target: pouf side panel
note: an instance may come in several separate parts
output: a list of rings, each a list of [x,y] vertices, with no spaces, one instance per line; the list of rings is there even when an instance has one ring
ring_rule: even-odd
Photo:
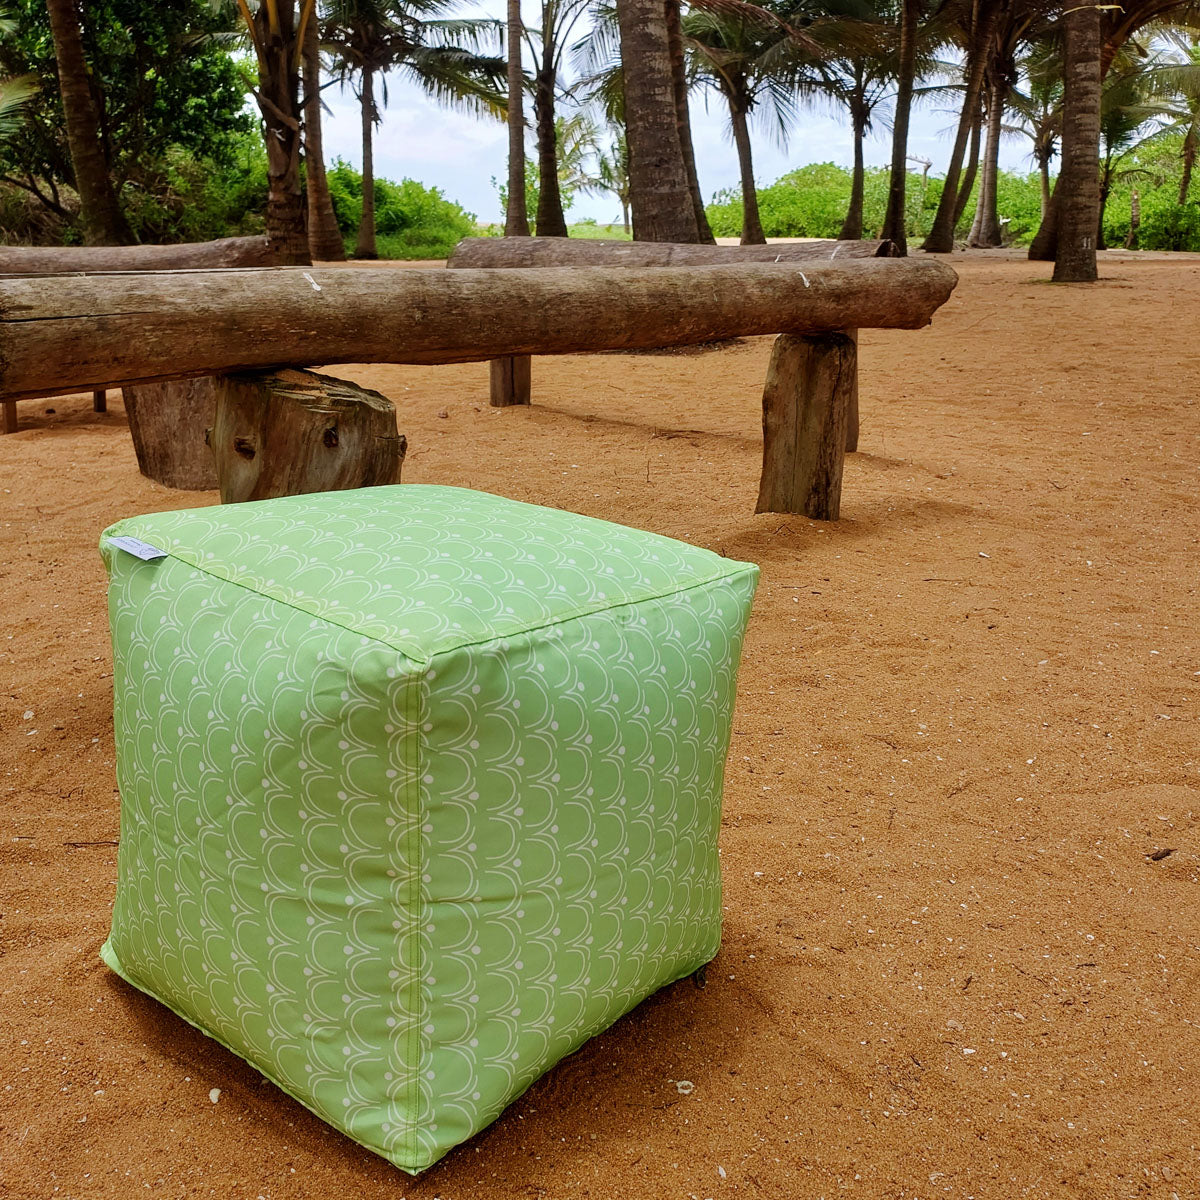
[[[721,889],[717,846],[722,786],[741,650],[758,568],[745,567],[712,583],[437,655],[432,663],[422,773],[425,796],[423,891],[430,939],[424,1075],[432,1074],[434,1127],[427,1137],[431,1161],[488,1124],[548,1068],[663,986],[691,973],[716,955],[720,941]]]
[[[103,956],[123,977],[238,1054],[329,1123],[403,1167],[416,1157],[413,1129],[422,1119],[415,1070],[419,1047],[419,842],[416,779],[420,669],[394,650],[169,557],[147,563],[108,547],[121,831],[112,931]]]

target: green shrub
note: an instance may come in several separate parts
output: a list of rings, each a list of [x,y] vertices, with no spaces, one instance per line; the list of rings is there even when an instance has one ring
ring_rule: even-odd
[[[446,257],[457,242],[474,232],[476,218],[456,203],[445,198],[438,188],[428,188],[409,178],[398,183],[385,179],[376,179],[374,192],[377,247],[380,257],[418,259]],[[361,174],[339,158],[327,174],[335,215],[351,251],[362,214],[363,183]]]
[[[145,243],[167,243],[204,240],[264,233],[267,192],[267,163],[262,139],[255,131],[232,137],[219,158],[199,158],[183,147],[170,147],[145,188],[125,187],[122,196],[123,208],[138,239]]]
[[[1001,171],[997,180],[997,210],[1002,221],[1007,217],[1006,242],[1017,245],[1026,245],[1031,241],[1041,222],[1041,192],[1040,177],[1036,172],[1022,176],[1017,174]],[[967,234],[974,216],[977,186],[964,214],[963,237]]]
[[[773,184],[758,190],[760,218],[767,237],[798,237],[837,238],[849,207],[852,179],[851,172],[832,163],[806,165],[786,175]],[[935,178],[924,180],[921,174],[909,172],[906,193],[906,223],[910,237],[923,236],[928,229],[940,195],[941,181]],[[890,173],[886,168],[869,168],[864,175],[864,236],[876,236],[885,219]],[[728,189],[718,193],[706,211],[715,236],[734,237],[742,233],[741,189]]]
[[[1176,198],[1157,192],[1143,198],[1141,204],[1141,221],[1136,245],[1141,249],[1148,250],[1200,251],[1200,204],[1193,200],[1179,206]],[[1106,234],[1113,233],[1109,244],[1122,245],[1128,230],[1129,219],[1127,207],[1124,211],[1124,231],[1120,230],[1118,222],[1106,223]]]

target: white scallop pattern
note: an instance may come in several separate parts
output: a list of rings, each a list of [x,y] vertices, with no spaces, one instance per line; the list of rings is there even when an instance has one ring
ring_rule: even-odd
[[[408,485],[137,518],[114,527],[171,552],[149,563],[104,546],[109,571],[122,832],[112,934],[102,953],[112,968],[248,1060],[328,1122],[404,1169],[419,1172],[486,1124],[547,1068],[655,990],[710,960],[720,941],[720,883],[715,841],[737,666],[757,569],[649,534],[477,493]]]

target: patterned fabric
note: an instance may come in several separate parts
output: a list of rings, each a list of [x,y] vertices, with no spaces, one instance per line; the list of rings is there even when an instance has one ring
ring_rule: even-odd
[[[720,885],[716,843],[737,665],[758,569],[654,535],[461,489],[403,485],[131,518],[107,530],[101,547],[109,572],[122,832],[112,933],[101,954],[113,969],[244,1058],[327,1121],[405,1170],[417,1173],[483,1127],[545,1070],[657,989],[708,962],[720,943]],[[132,535],[167,553],[149,562],[112,547],[113,535]]]

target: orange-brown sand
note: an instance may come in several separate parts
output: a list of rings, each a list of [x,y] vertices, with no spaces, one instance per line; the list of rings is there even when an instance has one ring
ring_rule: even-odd
[[[97,959],[113,896],[118,818],[104,578],[95,543],[103,526],[131,513],[215,502],[215,495],[171,492],[139,477],[118,396],[100,417],[85,396],[21,404],[22,432],[0,439],[0,862],[0,1194],[9,1197],[176,1197],[713,1200],[723,1197],[1194,1197],[1200,1194],[1200,849],[1198,540],[1200,503],[1200,261],[1110,256],[1098,286],[1050,287],[1048,267],[1011,256],[956,258],[962,284],[928,331],[862,334],[862,451],[848,459],[840,523],[754,514],[767,338],[699,352],[538,360],[532,409],[489,409],[485,366],[346,369],[393,398],[410,444],[406,480],[468,485],[655,530],[761,564],[728,769],[722,842],[727,907],[723,948],[702,991],[685,981],[657,995],[542,1079],[492,1127],[415,1182],[333,1131],[242,1063],[108,972]]]

